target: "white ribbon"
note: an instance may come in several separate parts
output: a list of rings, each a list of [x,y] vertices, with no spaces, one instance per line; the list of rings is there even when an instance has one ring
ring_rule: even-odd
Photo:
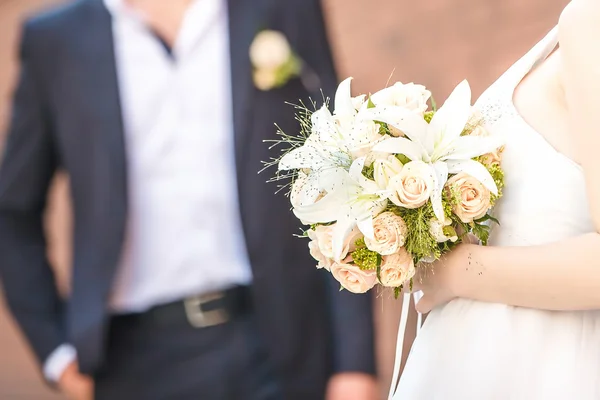
[[[411,293],[405,293],[403,296],[401,313],[397,339],[395,360],[388,400],[392,400],[395,393],[399,378],[403,352],[403,344],[408,320],[411,297]],[[418,336],[422,323],[422,314],[417,312],[417,318],[416,333]],[[412,297],[414,300],[415,305],[423,295],[421,291],[412,293]]]

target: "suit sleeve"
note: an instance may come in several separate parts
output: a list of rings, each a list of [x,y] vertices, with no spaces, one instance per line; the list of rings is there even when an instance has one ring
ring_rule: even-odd
[[[21,71],[13,102],[12,113],[0,169],[0,276],[3,286],[5,298],[12,313],[41,363],[64,341],[62,325],[62,303],[57,291],[54,275],[46,257],[46,243],[43,225],[43,217],[49,185],[57,166],[57,159],[50,132],[49,115],[43,101],[33,68],[34,64],[31,56],[30,29],[25,28],[20,50]]]
[[[374,331],[372,311],[372,298],[370,294],[357,295],[346,291],[340,291],[340,285],[333,277],[327,276],[330,301],[330,309],[334,338],[334,372],[362,372],[370,374],[375,374],[374,337]],[[320,0],[300,0],[297,14],[304,17],[296,23],[301,27],[302,38],[299,53],[304,60],[318,75],[324,96],[333,99],[338,82],[334,63],[326,28],[322,6]],[[315,99],[321,99],[321,93],[317,95],[312,94]]]
[[[331,321],[333,329],[334,345],[334,373],[353,372],[359,372],[374,375],[376,371],[374,351],[374,330],[372,312],[372,297],[369,293],[365,294],[354,294],[344,290],[340,292],[340,285],[332,276],[328,276],[328,288],[330,296],[331,316]]]

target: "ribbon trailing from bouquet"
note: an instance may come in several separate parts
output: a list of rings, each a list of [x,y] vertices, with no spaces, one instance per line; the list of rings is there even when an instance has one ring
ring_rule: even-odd
[[[414,304],[416,305],[422,296],[422,292],[418,291],[413,293],[405,293],[403,296],[402,307],[398,331],[396,346],[396,351],[394,367],[389,391],[388,400],[392,400],[396,390],[399,379],[401,363],[402,361],[404,340],[405,336],[409,314],[409,310],[411,299],[414,299]],[[417,312],[417,318],[416,333],[418,336],[422,323],[422,314]]]

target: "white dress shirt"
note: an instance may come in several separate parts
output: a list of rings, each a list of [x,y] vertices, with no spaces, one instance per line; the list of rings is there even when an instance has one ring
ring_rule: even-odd
[[[235,172],[228,22],[225,0],[194,0],[186,13],[177,39],[170,54],[139,16],[121,0],[104,0],[113,17],[113,31],[128,162],[129,208],[126,242],[110,300],[110,306],[114,313],[142,312],[153,306],[241,284],[249,284],[252,278],[240,221]],[[76,355],[73,348],[66,344],[59,347],[46,361],[44,371],[48,379],[56,381]]]

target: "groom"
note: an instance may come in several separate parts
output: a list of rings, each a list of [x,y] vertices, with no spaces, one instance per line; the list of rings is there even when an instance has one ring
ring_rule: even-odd
[[[73,399],[174,399],[315,400],[369,399],[374,397],[372,326],[369,297],[340,293],[330,277],[315,270],[305,242],[293,237],[299,226],[284,195],[274,195],[275,186],[265,184],[266,175],[256,175],[263,161],[272,156],[263,140],[274,138],[274,121],[289,133],[297,129],[288,101],[321,97],[319,87],[330,96],[337,84],[318,0],[81,0],[27,22],[20,50],[22,70],[14,101],[12,120],[0,173],[0,272],[9,306],[43,366],[44,375]],[[60,299],[48,261],[42,220],[49,183],[59,168],[69,173],[74,211],[74,248],[72,290],[69,300]],[[260,91],[253,82],[249,47],[262,28],[281,31],[307,68],[282,86]]]

